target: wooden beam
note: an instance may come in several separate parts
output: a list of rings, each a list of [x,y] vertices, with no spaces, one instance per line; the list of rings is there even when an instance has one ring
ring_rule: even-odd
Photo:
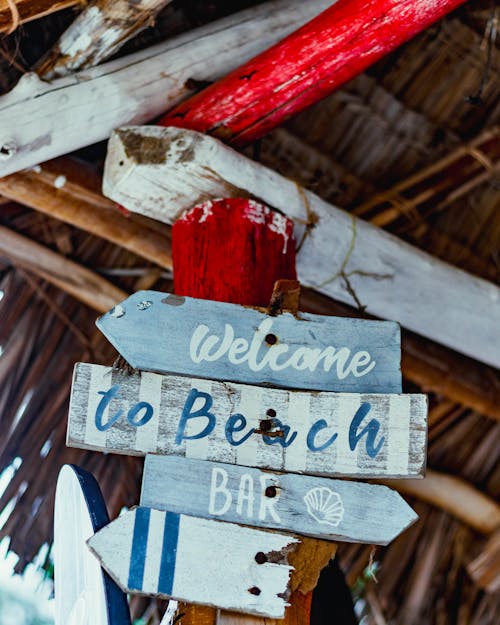
[[[0,98],[0,176],[4,176],[82,147],[108,138],[112,129],[127,123],[145,123],[192,93],[186,82],[190,79],[214,80],[268,47],[307,21],[329,5],[330,0],[276,0],[246,10],[180,35],[152,47],[81,72],[46,83],[33,73],[25,74],[13,90]]]
[[[243,145],[257,139],[295,114],[324,97],[461,4],[464,0],[415,0],[411,2],[397,0],[338,0],[329,8],[298,30],[219,81],[176,107],[161,120],[160,124],[166,126],[179,126],[209,133],[238,145]]]
[[[164,225],[159,231],[124,216],[119,212],[115,203],[105,198],[100,191],[100,176],[91,168],[83,163],[67,158],[61,158],[43,164],[34,169],[14,174],[0,179],[0,194],[17,202],[105,239],[122,247],[137,255],[166,268],[172,268],[170,244],[170,229]]]
[[[383,483],[395,489],[400,493],[416,497],[444,510],[477,531],[489,535],[500,527],[500,505],[495,501],[462,479],[454,476],[441,473],[429,469],[424,480],[384,480]]]
[[[23,23],[43,17],[57,11],[73,6],[83,4],[83,0],[0,0],[0,32],[9,34],[14,31],[17,27]]]
[[[171,0],[93,0],[78,16],[61,36],[53,47],[36,66],[36,71],[40,77],[51,80],[85,68],[96,66],[115,53],[127,41],[154,23],[154,18]]]
[[[395,237],[329,204],[292,181],[238,153],[211,137],[187,129],[151,127],[125,127],[114,132],[110,141],[103,185],[104,194],[132,210],[169,223],[174,222],[183,211],[204,200],[223,197],[251,196],[268,206],[278,209],[295,221],[296,238],[303,241],[298,258],[298,276],[302,283],[336,299],[363,307],[374,316],[398,321],[405,327],[492,366],[500,367],[500,353],[495,345],[500,319],[500,289],[495,285],[459,270],[409,245]]]
[[[125,297],[126,293],[92,271],[72,261],[42,245],[1,225],[0,227],[0,254],[8,257],[14,265],[18,265],[32,272],[56,286],[90,307],[100,312],[106,312]]]

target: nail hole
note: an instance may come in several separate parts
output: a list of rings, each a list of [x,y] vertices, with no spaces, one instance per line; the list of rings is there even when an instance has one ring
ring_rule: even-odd
[[[124,161],[122,160],[119,161],[119,166],[123,166],[124,165]]]
[[[248,589],[248,592],[254,595],[260,595],[261,593],[261,589],[255,586]]]
[[[277,494],[277,490],[275,486],[268,486],[265,490],[265,496],[269,497],[270,498],[274,498]]]
[[[265,338],[265,342],[270,345],[273,345],[277,343],[278,339],[275,334],[267,334]]]
[[[273,418],[276,417],[276,411],[273,409],[271,408],[266,411],[266,415]]]
[[[273,425],[271,420],[267,419],[263,419],[265,420],[261,420],[259,424],[260,428],[260,430],[264,432],[268,432],[271,430],[272,426]]]
[[[259,552],[255,555],[255,559],[258,564],[262,564],[267,562],[268,560],[267,556],[263,552]]]

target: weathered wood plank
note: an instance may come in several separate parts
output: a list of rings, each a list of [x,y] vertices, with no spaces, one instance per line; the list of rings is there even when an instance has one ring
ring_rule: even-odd
[[[101,568],[98,562],[89,552],[84,542],[108,523],[109,519],[100,489],[92,475],[77,467],[65,464],[60,470],[56,488],[54,520],[55,616],[55,625],[65,625],[81,623],[93,623],[101,625],[130,625],[131,621],[126,596]]]
[[[374,315],[399,321],[403,326],[483,362],[500,368],[500,352],[496,346],[500,316],[500,289],[495,285],[451,266],[409,245],[395,237],[327,203],[294,182],[241,155],[213,138],[191,131],[174,128],[143,127],[117,130],[110,141],[103,188],[105,194],[130,209],[170,223],[195,203],[211,198],[251,195],[269,206],[277,208],[296,221],[296,239],[300,241],[305,222],[312,224],[297,257],[297,276],[303,284],[344,302],[353,303],[353,296]]]
[[[4,176],[82,147],[108,138],[113,129],[126,123],[143,123],[161,114],[191,93],[185,82],[190,78],[213,80],[275,43],[330,5],[330,0],[278,0],[246,10],[172,38],[155,46],[48,83],[41,81],[36,74],[26,74],[12,91],[0,98],[0,176]]]
[[[192,459],[147,454],[145,461],[140,505],[161,510],[287,532],[328,540],[387,545],[419,518],[397,492],[383,486],[343,480],[334,480],[303,475],[269,473],[245,467]]]
[[[131,38],[153,24],[155,17],[171,0],[93,0],[78,16],[66,30],[36,68],[38,75],[46,79],[53,79],[87,67],[94,67],[111,56]]]
[[[283,618],[287,603],[291,567],[287,562],[287,556],[300,542],[293,537],[211,520],[201,519],[143,507],[139,507],[124,514],[89,539],[88,545],[111,576],[124,591],[165,597],[264,616]],[[259,564],[261,552],[267,560]]]
[[[300,320],[288,313],[272,317],[261,310],[226,303],[180,297],[156,291],[138,291],[97,320],[97,326],[133,368],[140,370],[175,373],[248,383],[317,390],[332,390],[340,392],[401,392],[400,356],[400,329],[397,323],[300,314]]]
[[[155,453],[318,475],[421,477],[425,468],[427,399],[424,395],[311,393],[259,387],[170,375],[164,376],[144,372],[132,375],[102,366],[78,363],[75,368],[69,414],[67,444],[71,446],[132,455]]]

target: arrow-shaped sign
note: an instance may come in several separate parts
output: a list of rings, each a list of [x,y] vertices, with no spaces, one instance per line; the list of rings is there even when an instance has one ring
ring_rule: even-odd
[[[331,476],[402,477],[421,477],[425,469],[427,401],[426,395],[368,394],[295,391],[144,372],[130,375],[104,366],[78,363],[75,368],[70,406],[67,443],[71,446],[136,455],[155,453],[190,457],[271,469]]]
[[[88,541],[88,545],[111,576],[124,591],[171,598],[269,617],[282,618],[287,604],[291,568],[287,562],[287,554],[300,543],[296,538],[272,532],[266,532],[233,524],[191,517],[169,512],[140,507],[124,514],[97,533]]]
[[[141,495],[141,505],[169,511],[301,534],[323,539],[386,545],[419,518],[398,493],[385,486],[291,474],[277,474],[244,467],[184,458],[148,455],[145,462]]]
[[[97,321],[98,327],[126,360],[136,369],[258,384],[274,385],[283,387],[344,392],[401,393],[400,348],[400,329],[398,323],[330,317],[300,313],[300,320],[289,313],[271,316],[261,311],[236,305],[181,297],[153,291],[139,291]]]

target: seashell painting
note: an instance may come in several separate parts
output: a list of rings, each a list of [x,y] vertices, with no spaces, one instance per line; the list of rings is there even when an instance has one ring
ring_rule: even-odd
[[[337,492],[333,491],[326,487],[317,487],[312,489],[305,495],[303,499],[306,505],[308,513],[319,523],[335,526],[339,525],[344,515],[344,508],[342,500],[340,496]]]

